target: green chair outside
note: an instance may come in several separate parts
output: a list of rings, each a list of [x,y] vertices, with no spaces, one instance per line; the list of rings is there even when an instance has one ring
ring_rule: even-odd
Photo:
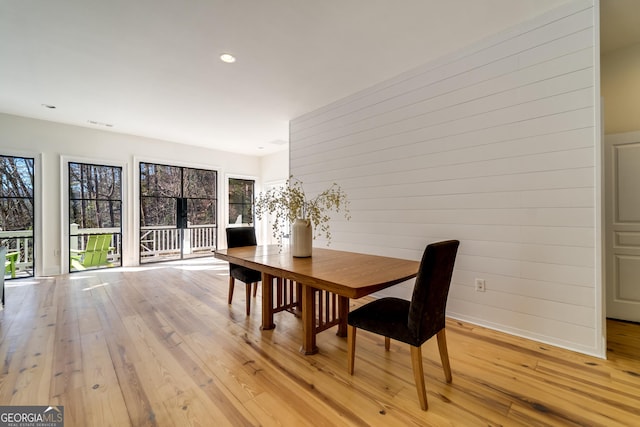
[[[10,252],[5,254],[5,270],[4,275],[10,274],[12,279],[16,277],[16,269],[17,271],[16,264],[18,259],[19,253],[20,252]]]
[[[71,268],[77,270],[84,270],[91,267],[110,266],[111,264],[108,260],[108,253],[115,248],[109,247],[112,239],[112,234],[101,234],[99,235],[90,235],[86,245],[85,250],[71,250]]]

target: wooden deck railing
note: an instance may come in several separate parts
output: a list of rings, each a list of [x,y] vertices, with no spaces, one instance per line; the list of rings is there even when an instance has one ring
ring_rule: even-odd
[[[18,230],[14,231],[0,231],[0,244],[7,247],[7,253],[18,252],[18,258],[16,262],[16,267],[17,275],[20,274],[24,276],[32,274],[28,272],[33,270],[34,247],[33,244],[33,230]]]
[[[183,229],[184,235],[181,243],[181,230],[171,226],[141,227],[140,232],[140,254],[141,258],[159,257],[174,254],[180,253],[182,242],[182,248],[184,255],[210,252],[216,247],[217,229],[216,225],[200,225]]]
[[[192,226],[184,230],[184,237],[181,243],[180,239],[180,230],[170,226],[141,227],[140,238],[140,255],[146,259],[165,256],[169,254],[179,254],[183,242],[183,254],[193,254],[210,252],[216,247],[217,231],[216,225],[208,224],[209,225]],[[7,252],[19,252],[18,260],[16,264],[17,274],[23,277],[32,275],[34,255],[33,230],[19,230],[17,231],[0,231],[0,244],[7,246]],[[81,228],[71,223],[69,248],[75,250],[84,250],[88,235],[95,234],[112,234],[111,247],[115,248],[109,254],[110,261],[115,262],[119,261],[121,257],[122,239],[121,229],[117,227],[107,228]]]

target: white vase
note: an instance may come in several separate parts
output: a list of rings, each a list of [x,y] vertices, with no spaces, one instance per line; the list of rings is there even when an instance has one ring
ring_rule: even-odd
[[[292,225],[292,233],[291,252],[294,257],[310,257],[312,254],[312,239],[313,241],[311,221],[307,219],[297,218]]]

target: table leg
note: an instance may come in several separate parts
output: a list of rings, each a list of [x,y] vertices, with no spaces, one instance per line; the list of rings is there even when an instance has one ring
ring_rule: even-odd
[[[263,272],[262,275],[262,321],[261,330],[267,330],[274,329],[276,325],[273,320],[273,282],[274,276]]]
[[[338,307],[339,323],[338,327],[337,336],[342,337],[347,337],[347,319],[349,311],[349,298],[342,296],[338,295]]]
[[[315,320],[316,316],[315,309],[315,289],[309,286],[302,284],[302,310],[303,332],[303,343],[300,352],[306,355],[316,354],[318,351],[316,344]]]

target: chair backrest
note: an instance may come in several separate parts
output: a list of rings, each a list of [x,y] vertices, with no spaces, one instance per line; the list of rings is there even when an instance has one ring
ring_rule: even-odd
[[[248,246],[256,246],[257,244],[256,236],[254,227],[230,227],[226,228],[227,242],[227,247],[230,248]]]
[[[4,247],[5,252],[4,256],[0,256],[0,259],[5,258],[5,263],[4,274],[10,274],[12,278],[16,277],[17,268],[16,264],[18,260],[20,253],[18,252],[6,252],[7,248]]]
[[[104,234],[98,244],[99,250],[99,260],[98,258],[99,265],[103,265],[108,264],[108,256],[110,249],[113,235],[109,234]]]
[[[109,246],[113,235],[107,234],[102,234],[100,235],[90,235],[88,238],[84,253],[84,256],[82,260],[82,265],[85,267],[91,267],[104,265],[108,263],[107,259],[109,250]]]
[[[453,270],[459,244],[459,240],[450,240],[429,244],[426,248],[421,261],[414,288],[409,310],[408,327],[416,340],[425,341],[445,327],[445,309]]]

